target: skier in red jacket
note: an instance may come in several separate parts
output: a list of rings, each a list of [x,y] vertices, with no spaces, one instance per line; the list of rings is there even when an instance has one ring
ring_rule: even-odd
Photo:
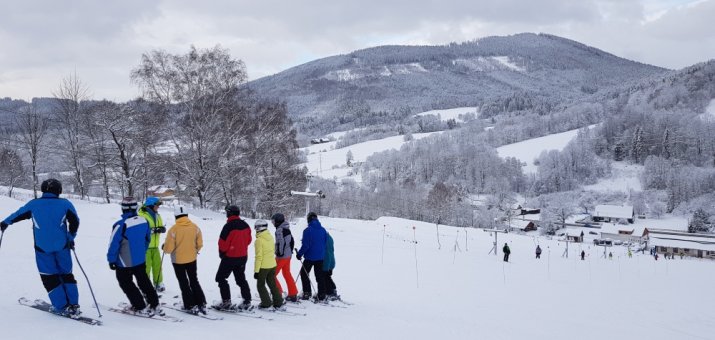
[[[245,277],[245,270],[247,259],[247,248],[252,241],[251,230],[250,226],[240,218],[240,209],[234,205],[230,205],[225,208],[227,217],[227,221],[222,230],[218,241],[219,253],[221,260],[215,279],[218,283],[222,300],[222,303],[214,307],[221,309],[237,309],[244,310],[251,309],[251,294],[248,282]],[[237,306],[232,304],[231,299],[230,287],[227,280],[232,272],[237,284],[240,288],[243,302]]]

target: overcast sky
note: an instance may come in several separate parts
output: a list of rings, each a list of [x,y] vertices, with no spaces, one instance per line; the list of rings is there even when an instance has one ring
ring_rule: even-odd
[[[272,74],[314,59],[384,44],[442,44],[495,35],[507,35],[524,32],[544,32],[576,40],[622,57],[659,66],[676,69],[715,58],[715,0],[462,0],[454,1],[392,0],[330,1],[224,0],[130,0],[114,1],[0,0],[0,96],[24,99],[51,95],[63,77],[74,72],[90,87],[96,99],[126,100],[138,96],[138,90],[129,81],[130,70],[138,64],[142,53],[154,49],[164,49],[174,53],[185,53],[191,44],[204,48],[220,44],[246,63],[250,80]]]

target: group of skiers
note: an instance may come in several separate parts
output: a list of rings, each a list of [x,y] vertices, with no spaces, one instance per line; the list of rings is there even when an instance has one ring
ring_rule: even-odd
[[[160,306],[158,293],[165,291],[162,272],[163,254],[169,254],[179,285],[184,309],[195,314],[206,314],[207,302],[197,276],[197,259],[203,244],[201,229],[189,219],[185,206],[174,207],[175,224],[167,231],[159,213],[160,199],[148,196],[141,207],[134,197],[125,197],[121,203],[121,218],[113,225],[107,255],[108,267],[114,271],[120,287],[129,300],[132,312],[147,315],[165,315]],[[332,275],[335,264],[333,239],[321,224],[314,212],[307,214],[308,227],[303,231],[302,244],[295,257],[302,262],[300,276],[303,290],[300,295],[290,270],[290,266],[295,244],[289,225],[282,213],[272,214],[271,222],[275,228],[275,239],[268,230],[268,221],[258,220],[254,223],[255,235],[255,261],[253,278],[257,280],[257,289],[261,300],[258,308],[279,308],[287,302],[313,299],[316,303],[339,299]],[[9,225],[27,219],[32,219],[37,267],[55,313],[70,316],[80,315],[77,285],[73,275],[71,254],[79,226],[79,218],[72,202],[59,197],[62,192],[61,182],[49,178],[41,184],[42,196],[29,202],[0,223],[0,229],[3,234]],[[221,302],[212,307],[225,310],[252,310],[250,287],[245,276],[249,245],[253,240],[250,226],[240,216],[240,208],[229,204],[225,209],[227,220],[221,231],[218,243],[220,262],[215,278],[220,290]],[[242,301],[233,305],[227,279],[232,273],[239,288]],[[314,299],[309,276],[311,270],[315,271],[318,292]],[[278,279],[280,274],[286,280],[287,294],[284,300],[282,287]],[[160,246],[160,236],[167,233],[164,243]]]

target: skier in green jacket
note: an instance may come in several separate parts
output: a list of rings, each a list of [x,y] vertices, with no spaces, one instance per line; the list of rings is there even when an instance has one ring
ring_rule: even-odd
[[[159,248],[160,244],[160,234],[166,232],[161,216],[158,212],[161,201],[158,197],[148,196],[139,211],[138,215],[144,218],[148,221],[151,233],[150,243],[146,255],[146,269],[147,273],[152,279],[157,292],[163,292],[165,289],[163,282],[161,255]]]

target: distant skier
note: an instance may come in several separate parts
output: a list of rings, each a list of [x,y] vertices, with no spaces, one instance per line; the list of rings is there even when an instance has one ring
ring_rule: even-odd
[[[542,252],[542,250],[539,245],[537,245],[536,250],[536,259],[540,259],[540,256]]]
[[[508,262],[510,254],[510,249],[507,243],[505,243],[503,249],[502,248],[504,255],[504,262]]]
[[[261,302],[258,307],[262,309],[273,307],[278,308],[282,306],[284,302],[282,297],[276,286],[275,273],[277,264],[274,255],[275,246],[273,237],[267,232],[268,224],[266,220],[256,220],[254,227],[256,232],[255,253],[254,279],[257,279],[257,289],[261,298]],[[268,286],[270,293],[265,287]]]
[[[323,268],[325,275],[327,294],[327,298],[330,300],[337,300],[341,298],[337,293],[337,288],[332,278],[333,271],[336,265],[336,262],[334,254],[334,241],[332,237],[329,233],[326,233],[326,245],[325,256],[323,264]]]
[[[143,205],[139,210],[138,215],[146,219],[148,222],[151,233],[151,238],[148,249],[146,253],[146,272],[152,279],[157,292],[162,292],[166,289],[163,282],[162,265],[162,258],[159,250],[160,240],[160,234],[167,232],[163,223],[162,218],[158,211],[161,204],[160,199],[152,196],[147,197]]]
[[[318,220],[316,213],[310,212],[307,216],[308,226],[303,232],[302,243],[301,247],[296,256],[299,261],[305,256],[305,261],[303,261],[300,275],[303,293],[300,299],[307,300],[311,298],[312,292],[309,274],[312,268],[315,267],[315,276],[318,288],[318,301],[325,301],[327,292],[325,280],[325,274],[322,268],[325,255],[326,232]]]
[[[227,278],[233,273],[236,284],[240,287],[242,303],[235,308],[243,310],[251,309],[251,295],[250,288],[245,276],[245,269],[248,257],[248,247],[252,241],[252,237],[250,227],[245,221],[240,218],[240,210],[238,206],[232,205],[228,205],[225,209],[227,221],[222,230],[218,242],[219,256],[221,260],[215,279],[218,284],[222,300],[219,309],[231,309],[233,306],[231,299],[230,287],[228,283]]]
[[[72,316],[77,316],[81,314],[78,303],[78,294],[77,283],[72,273],[72,264],[71,251],[74,247],[74,242],[79,226],[79,218],[75,209],[71,202],[59,197],[62,192],[62,183],[55,179],[47,179],[41,183],[42,197],[30,201],[0,223],[0,230],[5,231],[8,226],[20,221],[28,219],[33,220],[33,231],[36,263],[44,286],[48,294],[55,313]],[[6,281],[9,276],[5,276]]]
[[[632,254],[633,255],[631,250],[629,248],[627,254],[629,258],[632,258]]]
[[[196,314],[199,313],[206,314],[206,299],[197,277],[197,255],[203,246],[202,233],[198,226],[188,218],[188,214],[183,206],[177,206],[173,209],[176,221],[174,226],[169,229],[165,243],[162,248],[165,253],[170,254],[175,272],[181,291],[184,309]]]
[[[612,252],[609,252],[608,257],[610,261],[613,257]]]
[[[137,212],[138,202],[132,197],[125,197],[121,203],[122,212],[121,219],[113,225],[107,257],[110,269],[116,271],[116,277],[120,287],[130,301],[132,311],[137,313],[151,316],[155,314],[163,315],[163,311],[159,307],[158,295],[148,276],[145,263],[147,251],[150,243],[151,235],[149,224],[145,218],[138,216]],[[139,287],[133,282],[134,277]]]
[[[585,260],[585,256],[586,254],[584,250],[582,250],[581,255],[581,260]]]
[[[294,240],[290,228],[290,224],[285,219],[284,215],[280,213],[277,213],[272,216],[272,224],[276,227],[275,236],[275,256],[277,264],[276,271],[276,287],[282,296],[283,291],[282,287],[277,277],[282,273],[288,289],[287,301],[296,302],[298,301],[297,295],[298,293],[295,281],[291,273],[290,268],[291,259],[294,247]]]

